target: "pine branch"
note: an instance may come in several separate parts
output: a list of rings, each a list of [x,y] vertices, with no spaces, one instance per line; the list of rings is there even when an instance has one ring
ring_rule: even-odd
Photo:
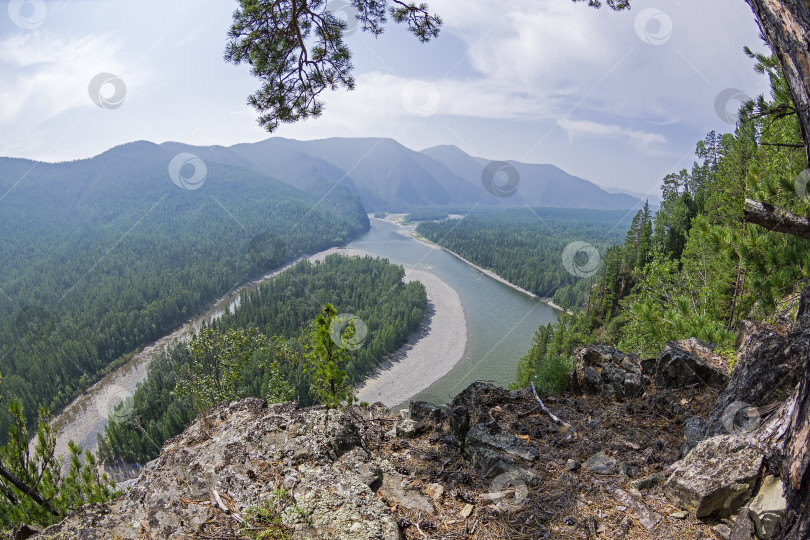
[[[57,517],[61,517],[59,513],[54,509],[50,502],[44,499],[35,489],[31,488],[3,466],[0,464],[0,477],[2,477],[50,513]]]

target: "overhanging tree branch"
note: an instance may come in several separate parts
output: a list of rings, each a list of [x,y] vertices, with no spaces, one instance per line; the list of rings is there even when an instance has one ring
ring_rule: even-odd
[[[792,213],[769,204],[746,199],[743,220],[748,223],[759,225],[773,231],[784,233],[803,238],[810,239],[810,219]]]

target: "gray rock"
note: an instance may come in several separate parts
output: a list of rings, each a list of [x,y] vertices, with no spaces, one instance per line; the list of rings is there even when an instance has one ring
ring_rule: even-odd
[[[687,442],[696,444],[702,439],[705,428],[705,422],[700,416],[690,416],[685,419],[683,426],[684,436]]]
[[[657,363],[657,358],[647,358],[640,361],[642,372],[645,375],[650,375],[650,376],[654,375]]]
[[[631,484],[632,487],[640,491],[654,487],[663,483],[667,478],[666,474],[659,472],[645,477],[640,479],[634,480]]]
[[[430,514],[434,513],[434,508],[430,500],[417,489],[409,484],[405,477],[396,473],[384,473],[382,484],[377,492],[387,499],[389,503],[398,505],[419,512]]]
[[[460,445],[463,445],[470,426],[469,424],[470,420],[469,413],[466,407],[460,405],[452,408],[449,418],[450,435],[456,443]]]
[[[581,464],[575,460],[571,459],[568,459],[565,466],[567,470],[571,471],[575,471],[580,469],[581,468]]]
[[[641,374],[642,372],[640,364],[636,356],[628,355],[622,359],[619,365],[624,371],[632,373]]]
[[[683,430],[686,441],[681,450],[681,455],[684,456],[690,451],[704,438],[705,428],[705,421],[700,417],[692,415],[686,418],[683,425]]]
[[[628,373],[625,378],[623,383],[624,387],[624,393],[626,397],[631,399],[642,396],[645,390],[642,377],[639,373]]]
[[[448,407],[444,406],[437,406],[428,402],[420,401],[415,401],[410,403],[409,407],[410,411],[410,418],[418,422],[430,425],[438,425],[449,416],[450,411]]]
[[[34,524],[30,525],[26,524],[17,524],[11,532],[11,537],[15,540],[26,540],[36,534],[42,532],[42,528],[38,525]]]
[[[712,532],[718,540],[730,540],[731,530],[729,526],[724,524],[719,524],[712,527]]]
[[[728,376],[720,367],[713,365],[684,347],[678,342],[669,342],[657,359],[654,381],[658,388],[680,388],[693,385],[720,387],[725,385],[728,381]]]
[[[485,478],[490,480],[503,473],[514,473],[528,483],[534,485],[537,481],[537,475],[530,470],[523,467],[519,463],[526,461],[531,462],[538,458],[537,450],[533,446],[512,434],[504,430],[494,421],[478,423],[469,429],[463,447],[463,454],[469,466]]]
[[[316,407],[302,410],[291,403],[268,406],[262,399],[250,398],[218,405],[201,414],[182,434],[166,442],[159,458],[144,469],[136,484],[124,495],[108,503],[84,506],[60,523],[50,527],[37,536],[44,539],[91,538],[116,538],[130,540],[143,538],[145,526],[154,538],[174,540],[196,536],[209,517],[210,506],[183,503],[182,500],[210,500],[214,490],[233,501],[233,512],[240,513],[262,501],[272,499],[283,486],[288,498],[286,508],[278,517],[297,539],[309,540],[338,537],[348,539],[401,539],[401,531],[389,507],[375,495],[369,485],[380,471],[394,468],[389,462],[371,456],[361,448],[353,413]]]
[[[603,488],[614,497],[614,499],[630,509],[639,523],[647,530],[653,530],[661,520],[662,516],[648,507],[644,502],[615,485],[609,484]]]
[[[744,422],[735,423],[733,412],[741,407],[761,407],[784,401],[794,391],[796,381],[800,379],[807,358],[806,352],[810,347],[810,326],[798,325],[791,333],[766,325],[746,321],[740,338],[741,342],[738,353],[738,360],[729,383],[718,398],[707,417],[707,436],[729,432],[744,433],[756,427],[759,419],[755,412],[754,422],[748,425]]]
[[[756,536],[760,539],[771,539],[776,525],[782,517],[786,510],[786,502],[783,481],[778,477],[769,475],[764,478],[758,493],[751,501],[749,507],[749,515],[755,527]]]
[[[583,469],[597,474],[610,475],[615,473],[617,468],[617,460],[608,456],[605,451],[601,451],[594,455],[583,464]]]
[[[753,523],[749,517],[749,508],[747,504],[738,512],[731,530],[730,540],[752,540],[754,537],[754,527]]]
[[[584,369],[584,388],[587,393],[595,394],[600,393],[601,389],[601,373],[597,371],[592,367],[588,367]]]
[[[643,375],[641,362],[636,355],[627,355],[613,348],[600,345],[587,345],[574,350],[574,370],[568,375],[569,385],[574,392],[582,392],[620,399],[632,399],[644,394],[645,379]]]
[[[409,418],[397,423],[396,428],[396,435],[403,438],[414,438],[423,432],[424,428],[417,422]]]
[[[763,465],[764,454],[750,441],[742,437],[728,435],[714,437],[701,442],[683,459],[677,464],[673,473],[664,484],[664,492],[675,505],[693,512],[699,518],[714,515],[721,517],[728,517],[732,515],[749,500]]]
[[[678,511],[669,514],[669,517],[674,518],[672,519],[685,520],[688,516],[688,512],[682,511]]]

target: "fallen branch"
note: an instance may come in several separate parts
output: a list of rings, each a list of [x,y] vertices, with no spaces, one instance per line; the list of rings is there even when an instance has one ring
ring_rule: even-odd
[[[535,398],[539,404],[541,409],[549,416],[554,423],[563,427],[570,431],[575,432],[575,429],[569,424],[563,421],[551,412],[546,406],[537,394],[535,386],[533,382],[531,382],[531,387]]]
[[[225,505],[221,498],[219,493],[215,489],[211,489],[214,498],[217,505],[223,513],[230,515],[235,520],[241,524],[245,523],[244,519],[239,515],[234,513],[232,514],[230,509]]]

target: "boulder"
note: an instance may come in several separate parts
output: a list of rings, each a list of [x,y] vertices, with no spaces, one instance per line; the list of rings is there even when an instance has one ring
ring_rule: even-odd
[[[449,417],[449,427],[451,438],[457,445],[461,446],[463,445],[470,427],[470,417],[467,408],[463,406],[455,406],[451,411]]]
[[[786,400],[794,390],[796,381],[800,379],[806,356],[806,351],[810,349],[810,326],[798,326],[794,331],[787,333],[784,328],[755,323],[746,321],[739,339],[738,359],[729,383],[718,398],[707,416],[706,436],[724,433],[745,433],[757,427],[760,419],[766,414],[755,412],[754,408],[768,407]],[[750,410],[755,417],[747,419],[738,414],[735,422],[735,411],[743,412],[744,408]]]
[[[683,459],[674,466],[674,471],[664,484],[664,492],[675,505],[693,512],[697,518],[709,516],[728,517],[732,515],[751,498],[758,478],[763,467],[764,455],[751,440],[738,436],[726,435],[711,438],[701,442]]]
[[[569,375],[569,385],[573,391],[591,394],[596,394],[619,399],[630,399],[640,396],[644,393],[645,379],[642,368],[641,362],[637,356],[625,354],[612,347],[601,345],[587,345],[574,350],[574,368]]]
[[[770,475],[765,477],[758,493],[752,500],[749,506],[749,515],[754,525],[757,538],[762,539],[770,539],[777,524],[786,510],[786,502],[783,482],[779,477]]]
[[[724,370],[721,359],[712,361],[712,357],[706,352],[714,348],[710,345],[694,339],[684,341],[668,343],[657,359],[654,380],[657,387],[662,389],[681,388],[694,385],[721,387],[728,383],[728,376]]]

